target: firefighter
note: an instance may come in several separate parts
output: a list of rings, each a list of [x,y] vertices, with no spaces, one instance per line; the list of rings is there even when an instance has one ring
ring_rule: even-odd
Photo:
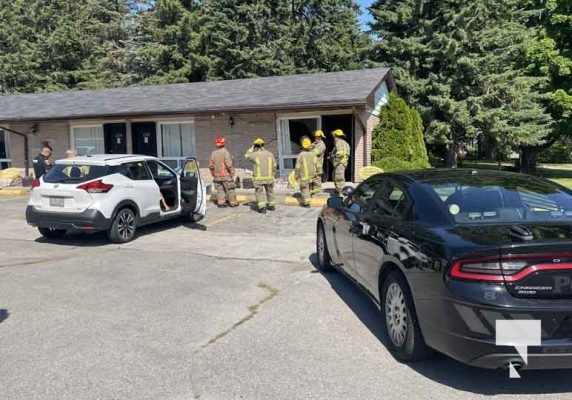
[[[345,170],[348,164],[350,155],[350,145],[344,140],[345,134],[341,129],[337,129],[332,132],[334,138],[335,146],[330,155],[331,160],[334,168],[334,181],[336,193],[340,196],[343,188],[345,185]]]
[[[274,179],[277,168],[276,160],[272,153],[264,149],[264,140],[261,138],[257,138],[245,154],[245,158],[254,164],[253,182],[255,187],[255,192],[258,212],[265,213],[267,209],[274,212],[276,204],[274,194]]]
[[[326,146],[323,140],[325,136],[322,130],[316,130],[314,133],[315,140],[313,144],[313,149],[317,156],[318,165],[317,170],[316,178],[314,179],[313,186],[311,190],[311,195],[313,195],[321,192],[321,186],[323,173],[324,157],[326,150]]]
[[[303,137],[301,141],[302,150],[297,158],[295,169],[296,177],[300,184],[300,189],[303,201],[303,207],[310,208],[311,196],[310,190],[316,177],[318,166],[318,158],[316,152],[314,152],[311,140],[307,137]]]
[[[234,207],[238,206],[235,192],[234,173],[233,163],[231,155],[225,147],[225,138],[220,136],[215,139],[215,146],[218,148],[212,152],[209,162],[209,167],[213,180],[217,196],[217,204],[219,208],[223,208],[227,206],[227,199],[230,207]]]

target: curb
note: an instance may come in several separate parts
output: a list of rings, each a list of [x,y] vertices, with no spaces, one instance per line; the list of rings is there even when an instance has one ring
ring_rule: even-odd
[[[240,203],[247,203],[253,201],[253,197],[252,196],[242,195],[236,195],[237,201]],[[217,197],[216,194],[211,194],[208,201],[215,202],[217,201]]]
[[[30,189],[20,188],[18,189],[0,189],[0,196],[4,195],[5,196],[22,196],[26,195],[30,193]]]
[[[299,198],[293,197],[288,196],[290,197],[286,197],[284,201],[284,205],[289,206],[300,206],[302,205],[301,200],[303,199]],[[327,198],[312,198],[310,204],[313,207],[317,207],[321,208],[327,204]]]

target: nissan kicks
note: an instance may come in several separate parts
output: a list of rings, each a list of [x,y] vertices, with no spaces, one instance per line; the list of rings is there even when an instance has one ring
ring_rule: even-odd
[[[203,218],[206,212],[206,190],[200,175],[198,163],[194,158],[186,159],[182,171],[178,173],[155,157],[136,155],[105,155],[98,155],[77,157],[58,160],[48,173],[33,182],[31,195],[26,211],[26,219],[30,225],[38,227],[40,233],[47,238],[60,238],[69,230],[75,230],[92,232],[105,230],[110,241],[117,243],[125,243],[135,238],[138,227],[176,217],[185,217],[193,221],[197,221]]]

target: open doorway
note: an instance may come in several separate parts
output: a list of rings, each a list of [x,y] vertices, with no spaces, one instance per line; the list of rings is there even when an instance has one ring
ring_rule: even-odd
[[[326,155],[330,153],[334,147],[334,140],[331,134],[332,131],[336,129],[342,129],[346,136],[345,139],[351,147],[350,157],[345,174],[345,180],[349,182],[353,182],[354,172],[354,157],[355,151],[354,118],[352,114],[343,114],[341,115],[325,115],[321,117],[321,126],[326,136],[325,141],[327,149],[326,151]],[[327,181],[333,181],[333,166],[330,160],[325,160],[324,165],[324,175],[323,179]]]
[[[301,150],[301,137],[308,136],[312,141],[314,130],[319,129],[320,117],[306,117],[304,118],[288,118],[280,119],[280,128],[279,139],[280,143],[279,160],[281,177],[286,180],[288,175],[295,167],[297,157]]]

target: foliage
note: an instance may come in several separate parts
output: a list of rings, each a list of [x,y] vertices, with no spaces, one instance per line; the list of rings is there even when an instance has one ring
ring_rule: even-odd
[[[97,88],[121,86],[125,83],[124,56],[123,40],[127,37],[123,25],[124,17],[130,12],[131,2],[124,0],[87,0],[81,3],[71,0],[0,0],[0,21],[10,21],[0,26],[0,93],[37,92],[73,89]]]
[[[425,169],[429,168],[429,164],[425,163],[417,162],[410,162],[406,161],[393,157],[388,157],[377,161],[373,162],[373,165],[380,168],[385,172],[389,172],[410,170]]]
[[[499,147],[534,145],[540,144],[550,131],[552,120],[542,105],[545,80],[527,70],[526,49],[533,39],[536,31],[526,26],[532,15],[521,0],[477,0],[469,2],[458,0],[378,0],[370,8],[373,15],[372,31],[380,38],[374,47],[373,58],[394,68],[401,93],[407,101],[420,110],[427,128],[426,137],[428,143],[447,148],[449,166],[456,163],[455,149],[458,142],[471,140],[478,137],[488,137],[497,142]]]
[[[404,100],[394,94],[390,94],[389,101],[381,109],[379,117],[380,120],[372,132],[372,162],[377,166],[375,163],[389,159],[395,159],[418,166],[428,166],[428,159],[423,136],[421,118],[418,112],[414,109],[409,107]]]
[[[359,68],[363,66],[369,43],[367,36],[360,31],[358,20],[359,9],[354,0],[307,0],[294,2],[285,0],[157,0],[153,6],[139,14],[137,18],[137,40],[128,61],[134,82],[149,84],[244,78],[322,71],[333,71]]]

